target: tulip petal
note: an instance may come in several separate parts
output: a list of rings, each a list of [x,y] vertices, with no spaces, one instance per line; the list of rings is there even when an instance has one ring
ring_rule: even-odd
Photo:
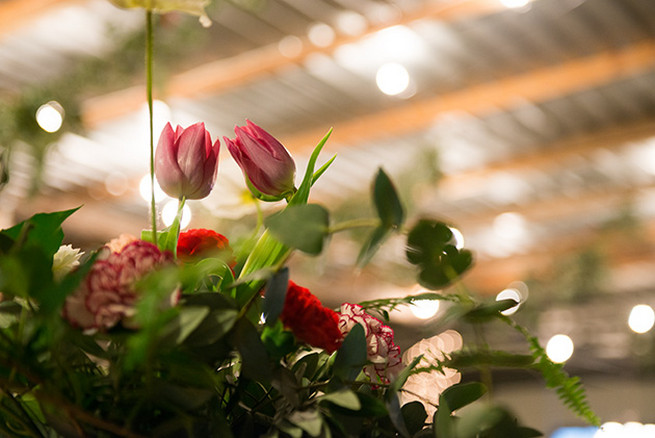
[[[162,131],[155,154],[155,174],[160,186],[164,192],[171,196],[176,197],[180,189],[180,184],[183,174],[177,162],[177,151],[175,139],[176,137],[169,122]]]

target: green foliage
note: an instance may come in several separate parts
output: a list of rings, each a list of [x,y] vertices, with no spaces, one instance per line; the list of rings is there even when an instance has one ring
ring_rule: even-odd
[[[298,249],[309,254],[316,255],[322,252],[324,243],[329,231],[329,214],[327,210],[319,205],[315,204],[307,204],[303,205],[290,205],[285,209],[267,218],[265,224],[273,235],[283,243],[288,246]]]
[[[421,219],[408,233],[406,255],[409,262],[419,267],[419,275],[418,280],[421,285],[429,289],[435,290],[443,288],[452,283],[471,267],[473,260],[471,252],[464,249],[457,249],[452,242],[454,238],[451,230],[446,224],[433,220]]]
[[[373,184],[372,194],[375,207],[381,224],[375,228],[361,250],[358,256],[358,265],[363,266],[367,264],[380,247],[388,238],[393,231],[398,231],[403,224],[405,219],[405,212],[393,183],[382,169],[379,169]]]

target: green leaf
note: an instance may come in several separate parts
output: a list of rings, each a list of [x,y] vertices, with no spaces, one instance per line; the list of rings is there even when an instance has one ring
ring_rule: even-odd
[[[401,411],[405,424],[410,435],[412,436],[419,432],[424,427],[427,414],[422,403],[418,401],[413,401],[402,406]]]
[[[263,304],[263,313],[266,324],[268,326],[275,324],[284,307],[285,299],[289,283],[289,270],[285,267],[270,278],[267,284]]]
[[[412,360],[396,377],[392,382],[386,394],[387,399],[388,398],[396,394],[404,385],[409,377],[412,373],[412,371],[421,360],[423,357],[423,355],[419,355]]]
[[[356,411],[360,410],[362,406],[360,401],[356,393],[349,389],[342,389],[337,391],[326,394],[318,398],[318,402],[329,402],[341,407],[351,410]]]
[[[314,255],[318,254],[322,251],[324,241],[329,233],[329,214],[327,210],[321,206],[316,204],[307,204],[303,205],[290,205],[283,210],[267,218],[265,224],[269,229],[272,234],[284,244],[310,254]]]
[[[409,433],[405,424],[403,415],[400,406],[399,395],[395,394],[391,397],[385,397],[387,410],[388,410],[389,418],[401,436],[405,437],[409,437]]]
[[[66,219],[81,207],[78,207],[73,209],[49,213],[40,213],[36,214],[29,219],[0,232],[3,235],[22,244],[30,246],[37,246],[50,256],[54,255],[59,248],[63,240],[64,236],[61,226]]]
[[[367,356],[366,339],[364,329],[360,324],[356,324],[350,331],[344,340],[341,346],[337,352],[333,367],[333,371],[335,376],[347,382],[354,381],[361,371],[367,360]]]
[[[440,397],[440,404],[442,399],[446,401],[451,411],[455,411],[474,402],[484,395],[487,391],[486,387],[482,384],[478,382],[472,382],[468,383],[462,383],[456,384],[444,390]]]
[[[178,344],[182,343],[202,322],[210,312],[209,308],[205,307],[182,307],[177,317],[177,323],[178,327],[177,334],[175,341]]]
[[[334,161],[336,159],[336,155],[334,155],[331,159],[326,162],[321,168],[314,173],[312,180],[312,186],[329,167]]]
[[[372,258],[382,245],[388,238],[391,234],[391,230],[382,226],[375,228],[370,236],[361,249],[357,259],[357,264],[359,267],[363,267],[370,262]]]
[[[439,400],[438,408],[433,417],[434,431],[435,438],[460,438],[456,435],[455,428],[455,421],[451,415],[452,411],[449,406],[447,401],[441,393]]]
[[[426,288],[435,290],[443,288],[454,281],[472,265],[473,259],[471,252],[465,249],[459,250],[452,244],[453,236],[452,232],[446,224],[437,221],[422,219],[414,226],[408,235],[406,255],[409,262],[419,267],[419,283]]]
[[[379,169],[375,179],[373,190],[373,198],[375,206],[384,228],[398,228],[402,226],[405,217],[405,213],[395,188],[392,182],[383,170]]]
[[[270,382],[273,376],[273,367],[265,348],[255,327],[248,321],[242,318],[237,323],[235,329],[234,345],[239,352],[242,358],[242,373],[246,377],[266,383]]]
[[[288,417],[289,421],[299,427],[312,437],[316,437],[320,436],[323,425],[323,419],[317,410],[309,410],[307,411],[295,411]]]
[[[280,359],[295,350],[295,344],[296,344],[294,335],[290,331],[284,330],[282,322],[277,318],[273,324],[268,324],[265,326],[261,336],[262,341],[266,347],[267,351],[272,358],[276,359]]]
[[[294,195],[289,202],[289,205],[301,205],[306,204],[309,198],[310,190],[314,180],[314,169],[319,155],[322,149],[332,132],[331,128],[314,149],[309,159],[304,177],[298,190]]]

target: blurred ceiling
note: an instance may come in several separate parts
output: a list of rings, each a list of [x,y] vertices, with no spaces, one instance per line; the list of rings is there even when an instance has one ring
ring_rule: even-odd
[[[477,265],[465,280],[473,290],[493,295],[515,281],[558,273],[558,266],[574,263],[575,256],[591,249],[601,252],[608,271],[598,286],[602,292],[625,292],[640,297],[655,284],[655,37],[655,3],[651,0],[534,0],[513,8],[498,0],[263,0],[218,2],[207,11],[213,23],[199,51],[168,66],[157,81],[156,130],[168,119],[183,126],[203,120],[214,137],[232,136],[233,127],[249,118],[275,135],[294,153],[301,170],[310,150],[332,126],[334,131],[324,151],[324,161],[336,153],[337,160],[316,186],[312,196],[317,202],[338,203],[368,190],[370,179],[380,165],[405,184],[413,216],[437,216],[460,228],[477,257]],[[11,148],[11,181],[0,194],[1,226],[39,211],[85,206],[67,222],[70,239],[89,244],[147,227],[147,206],[136,189],[148,166],[144,81],[138,78],[121,88],[79,95],[83,131],[65,133],[47,151],[42,186],[37,196],[28,196],[34,160],[20,143]],[[18,95],[37,84],[59,78],[84,57],[102,58],[121,36],[143,28],[143,10],[119,10],[104,0],[5,0],[0,3],[0,89],[5,96]],[[402,242],[390,242],[390,250],[376,258],[372,267],[355,279],[340,274],[356,257],[356,247],[335,239],[337,248],[322,259],[324,277],[313,285],[326,302],[334,304],[356,292],[361,299],[404,291],[385,288],[374,281],[402,251]],[[211,223],[211,217],[237,219],[252,210],[242,203],[243,178],[231,160],[223,159],[216,190],[207,200],[191,205],[201,224]],[[404,65],[410,79],[406,90],[396,95],[384,95],[375,83],[379,67],[389,63]],[[581,319],[607,318],[607,312],[629,312],[629,300],[586,310]],[[181,20],[172,14],[161,21],[165,32]],[[604,330],[611,335],[623,320]]]

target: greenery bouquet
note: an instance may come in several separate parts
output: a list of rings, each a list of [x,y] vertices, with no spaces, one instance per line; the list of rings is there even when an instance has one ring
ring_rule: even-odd
[[[262,202],[283,201],[284,207],[257,222],[261,224],[247,238],[231,239],[211,229],[179,230],[183,203],[207,196],[215,183],[220,145],[200,123],[185,128],[166,125],[155,150],[151,141],[151,171],[164,191],[180,201],[179,215],[169,228],[157,230],[153,207],[153,226],[138,237],[122,235],[88,255],[64,243],[61,225],[75,210],[41,213],[0,233],[0,433],[12,437],[113,437],[388,436],[456,438],[541,436],[538,431],[522,425],[510,412],[485,397],[488,385],[474,380],[460,382],[460,371],[471,368],[520,367],[539,370],[569,408],[592,424],[598,424],[577,378],[568,377],[560,366],[549,361],[536,339],[502,312],[518,304],[512,300],[480,302],[461,288],[454,293],[439,292],[455,282],[473,263],[472,253],[455,245],[451,228],[438,220],[422,218],[407,227],[405,210],[389,177],[381,168],[372,184],[372,199],[377,218],[333,224],[327,207],[309,202],[312,185],[327,171],[334,157],[319,166],[319,155],[330,133],[317,144],[296,187],[296,163],[283,145],[264,129],[249,121],[222,142],[242,170],[251,195]],[[321,253],[331,234],[355,226],[371,229],[357,261],[364,266],[391,234],[406,235],[406,259],[415,269],[418,283],[431,292],[398,298],[344,304],[336,310],[325,307],[307,288],[295,283],[286,262],[294,250],[313,255]],[[451,305],[443,318],[479,325],[496,321],[510,326],[526,337],[526,355],[497,351],[483,344],[450,347],[426,342],[401,353],[388,320],[391,311],[419,300],[447,300]],[[176,2],[131,2],[121,6],[144,6],[151,27],[153,8],[176,9]],[[177,2],[194,12],[193,1]],[[442,387],[431,382],[427,377],[441,378]]]

